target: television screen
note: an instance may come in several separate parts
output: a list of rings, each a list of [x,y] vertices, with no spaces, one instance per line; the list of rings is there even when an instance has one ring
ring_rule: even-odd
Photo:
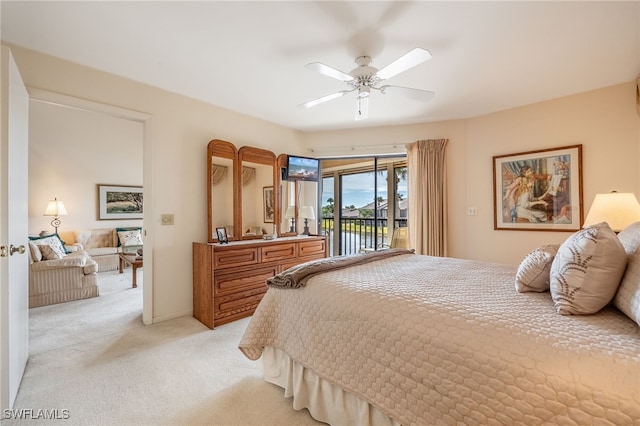
[[[313,158],[294,156],[288,155],[287,170],[287,180],[294,180],[317,181],[319,180],[319,160]]]

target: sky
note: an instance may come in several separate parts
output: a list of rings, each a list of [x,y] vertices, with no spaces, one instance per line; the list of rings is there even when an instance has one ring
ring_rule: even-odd
[[[343,198],[342,202],[343,206],[348,206],[353,205],[357,208],[372,202],[374,199],[374,179],[373,172],[369,173],[353,175],[344,175],[342,180],[343,188]],[[330,184],[328,179],[323,182],[322,206],[327,206],[327,198],[333,198],[333,178],[330,178]],[[386,182],[385,177],[378,175],[378,196],[387,199]],[[398,186],[398,192],[402,195],[403,199],[407,199],[407,181],[402,179]]]

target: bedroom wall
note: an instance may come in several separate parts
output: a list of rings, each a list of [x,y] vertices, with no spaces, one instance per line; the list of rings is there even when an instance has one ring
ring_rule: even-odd
[[[637,111],[635,97],[636,86],[634,81],[628,83],[464,120],[406,126],[305,134],[304,138],[306,147],[323,147],[322,155],[344,155],[344,146],[355,147],[352,151],[356,153],[369,146],[411,142],[421,139],[448,138],[447,157],[449,192],[449,256],[516,264],[531,250],[543,244],[563,242],[569,234],[565,232],[507,231],[493,229],[493,156],[578,144],[583,144],[583,200],[585,217],[596,193],[615,191],[622,192],[634,192],[640,199],[640,118]],[[467,207],[478,207],[478,216],[467,216]]]

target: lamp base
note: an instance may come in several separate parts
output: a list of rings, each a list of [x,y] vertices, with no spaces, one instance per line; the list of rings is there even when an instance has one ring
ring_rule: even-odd
[[[302,235],[310,236],[310,233],[308,225],[308,219],[305,219],[304,223],[304,227]]]
[[[294,220],[296,219],[292,218],[291,220],[290,231],[288,232],[295,233],[295,229]]]

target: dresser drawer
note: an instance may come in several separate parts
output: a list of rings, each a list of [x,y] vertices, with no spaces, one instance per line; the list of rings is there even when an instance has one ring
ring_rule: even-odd
[[[307,241],[298,243],[298,252],[297,256],[301,258],[312,256],[315,258],[324,258],[326,251],[326,242],[325,238],[320,240],[312,241]]]
[[[215,308],[214,308],[216,324],[218,324],[218,321],[231,316],[239,316],[237,315],[247,316],[253,313],[266,292],[267,288],[265,284],[264,288],[243,291],[235,294],[217,297],[215,299]]]
[[[278,271],[276,265],[268,267],[262,267],[226,273],[216,273],[214,276],[214,293],[215,297],[238,292],[245,290],[256,289],[267,289],[266,282],[267,279],[276,275]]]
[[[285,243],[281,244],[270,245],[265,247],[260,247],[261,262],[266,263],[266,262],[279,261],[285,259],[289,259],[296,256],[296,243]]]
[[[255,264],[259,263],[258,252],[256,248],[245,248],[241,249],[225,250],[214,251],[214,268],[217,269],[228,268]]]

